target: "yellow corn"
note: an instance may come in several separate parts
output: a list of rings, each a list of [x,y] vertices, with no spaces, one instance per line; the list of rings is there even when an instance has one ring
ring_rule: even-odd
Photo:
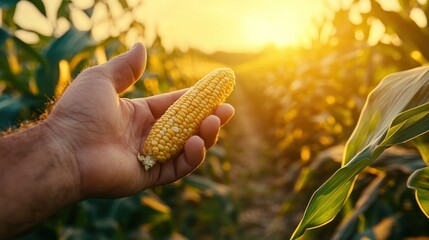
[[[220,68],[213,71],[200,80],[174,103],[173,103],[154,125],[148,135],[143,147],[143,154],[139,153],[138,157],[147,171],[158,162],[164,162],[179,155],[183,150],[185,142],[192,136],[198,133],[201,122],[215,110],[229,95],[232,91],[235,84],[235,79],[234,72],[228,68]]]

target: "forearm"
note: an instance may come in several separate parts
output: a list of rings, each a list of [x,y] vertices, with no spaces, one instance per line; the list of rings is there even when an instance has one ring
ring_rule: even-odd
[[[67,152],[61,144],[60,140],[53,136],[48,124],[42,122],[34,126],[25,130],[0,138],[0,236],[13,236],[38,223],[46,219],[61,209],[79,200],[80,198],[79,185],[80,181],[77,167],[73,159],[73,155]]]

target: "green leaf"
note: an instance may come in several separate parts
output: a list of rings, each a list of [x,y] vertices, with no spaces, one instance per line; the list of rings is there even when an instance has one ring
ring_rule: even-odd
[[[429,218],[429,191],[420,189],[417,189],[415,193],[416,199],[418,203],[420,208],[427,218]]]
[[[41,13],[45,16],[47,16],[46,14],[46,10],[44,4],[42,0],[27,0],[30,2],[37,8],[40,12]]]
[[[44,65],[47,64],[46,59],[41,55],[39,51],[34,48],[30,45],[24,42],[20,39],[15,36],[12,38],[16,45],[20,50],[22,50],[30,56],[32,57],[39,62],[39,63]]]
[[[427,40],[429,37],[429,32],[427,28],[421,28],[406,14],[402,14],[399,12],[391,11],[387,11],[382,8],[380,4],[375,0],[371,0],[371,7],[372,15],[378,18],[386,25],[392,28],[394,32],[398,34],[398,35],[404,43],[402,43],[406,46],[413,46],[418,49],[423,56],[427,59],[429,59],[429,45],[427,44]]]
[[[9,95],[2,95],[4,96],[0,96],[0,115],[2,116],[0,119],[0,129],[6,129],[12,127],[14,127],[17,123],[17,116],[24,106],[22,102],[20,100]]]
[[[5,29],[4,28],[0,28],[0,45],[3,45],[8,38],[10,37],[10,33]]]
[[[71,0],[62,0],[60,5],[57,11],[57,19],[63,17],[69,21],[70,21],[70,9],[69,5],[71,4]]]
[[[59,63],[62,59],[69,60],[79,53],[90,47],[94,47],[96,44],[94,40],[90,37],[90,32],[86,31],[80,31],[72,27],[63,35],[59,38],[53,41],[44,52],[44,56],[46,59],[48,64],[41,67],[37,70],[36,77],[36,81],[39,91],[41,95],[49,98],[54,96],[55,91],[59,76]]]
[[[21,0],[4,0],[0,1],[0,8],[9,8],[14,6]]]
[[[389,236],[391,236],[394,231],[391,231],[393,227],[398,224],[397,222],[397,218],[394,216],[388,216],[383,219],[376,224],[375,226],[371,226],[371,228],[365,230],[355,236],[354,235],[354,239],[369,239],[373,240],[384,239],[390,239]]]
[[[428,167],[417,170],[409,177],[407,184],[409,188],[415,189],[415,193],[416,199],[423,213],[429,218],[429,167]]]
[[[426,164],[427,165],[429,165],[429,134],[425,134],[413,140],[414,144],[418,150],[422,157],[422,158]]]
[[[124,226],[129,226],[132,224],[138,225],[139,222],[136,223],[132,222],[136,220],[136,215],[140,215],[142,212],[142,210],[138,195],[134,195],[129,197],[118,199],[111,201],[109,208],[109,213],[108,217],[112,219],[117,219],[118,223]]]
[[[429,131],[429,103],[427,103],[422,105],[404,112],[397,116],[391,126],[382,144],[383,145],[390,146],[396,144],[403,143],[410,140],[415,138]]]
[[[155,194],[152,192],[143,192],[146,194],[142,194],[140,200],[142,204],[160,213],[165,214],[170,214],[171,212],[171,208],[164,202]]]
[[[352,190],[353,185],[357,175],[373,162],[386,149],[393,145],[405,142],[420,136],[429,131],[429,97],[426,93],[429,89],[429,67],[418,68],[390,75],[385,78],[369,96],[356,127],[346,146],[342,167],[317,190],[312,196],[302,219],[291,238],[295,239],[303,234],[305,230],[321,226],[331,221],[338,213],[345,203]]]
[[[224,185],[211,181],[210,179],[194,175],[191,175],[183,179],[183,182],[188,185],[197,188],[211,191],[215,194],[219,196],[225,196],[229,191],[229,189]]]
[[[351,192],[353,186],[357,175],[366,167],[380,155],[384,148],[376,149],[372,148],[372,146],[369,146],[362,151],[352,160],[348,164],[341,168],[318,189],[313,195],[305,211],[302,219],[292,236],[292,239],[295,239],[302,235],[306,229],[310,229],[322,226],[333,220],[334,218],[342,208]]]
[[[408,184],[408,186],[412,188],[416,188],[424,190],[429,191],[429,167],[427,167],[415,171],[410,177],[407,184]]]
[[[426,166],[422,160],[421,155],[413,149],[398,147],[393,146],[385,150],[381,155],[370,167],[375,168],[383,172],[397,172],[399,171],[406,175],[410,175],[416,170]]]
[[[350,239],[351,236],[347,235],[350,233],[350,228],[352,228],[358,219],[360,215],[366,211],[374,202],[378,197],[377,193],[382,186],[385,181],[386,176],[383,173],[374,179],[363,192],[356,203],[355,207],[352,212],[352,214],[342,221],[342,222],[335,232],[333,239]]]
[[[12,6],[3,10],[2,11],[2,25],[5,26],[14,26],[16,24],[14,20],[14,18],[16,10],[16,4]]]
[[[344,165],[349,161],[360,151],[366,146],[378,138],[387,130],[393,119],[403,111],[420,105],[429,101],[429,95],[424,93],[429,91],[429,67],[421,67],[392,74],[383,79],[380,83],[369,95],[361,114],[360,118],[354,131],[347,142],[343,162]],[[401,119],[396,120],[401,122]]]

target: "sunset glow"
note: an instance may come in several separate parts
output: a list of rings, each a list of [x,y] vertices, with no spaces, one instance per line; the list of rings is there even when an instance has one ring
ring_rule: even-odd
[[[0,201],[6,211],[0,211],[0,222],[4,220],[14,228],[0,227],[0,236],[7,238],[18,236],[28,239],[301,239],[429,239],[429,151],[427,146],[429,133],[429,93],[429,0],[0,0],[0,156],[0,166],[7,167],[0,174],[0,187],[4,193]]]
[[[189,46],[198,47],[207,51],[212,51],[218,49],[232,51],[256,51],[268,44],[274,44],[278,46],[297,44],[305,37],[309,30],[313,18],[323,14],[326,9],[322,0],[311,1],[307,0],[300,1],[282,0],[258,1],[234,0],[205,1],[187,0],[178,2],[170,0],[147,0],[142,8],[142,18],[144,18],[150,34],[157,30],[165,39],[167,44],[174,44],[184,49]]]
[[[167,50],[176,47],[185,50],[191,47],[200,49],[207,52],[212,52],[217,50],[238,52],[247,51],[255,52],[268,45],[275,45],[281,47],[288,45],[299,45],[304,44],[313,31],[314,22],[327,17],[335,9],[349,6],[352,1],[346,0],[271,0],[267,1],[253,0],[212,0],[208,1],[188,0],[179,1],[171,0],[140,0],[128,1],[132,9],[131,13],[124,13],[119,6],[115,6],[113,0],[110,8],[116,16],[114,23],[103,22],[101,16],[105,16],[105,4],[95,4],[93,11],[93,15],[90,20],[81,10],[93,5],[93,1],[75,0],[73,2],[76,9],[72,9],[72,19],[75,26],[82,30],[92,30],[95,39],[101,40],[125,31],[129,32],[127,45],[137,41],[151,42],[158,33],[161,37]],[[47,35],[54,31],[58,35],[66,31],[70,24],[66,21],[53,21],[59,5],[59,0],[45,1],[48,18],[44,17],[34,9],[33,5],[25,1],[19,2],[16,15],[16,21],[24,28],[37,31]],[[139,39],[136,30],[128,27],[133,17],[145,25],[144,39]],[[391,1],[381,1],[386,9],[393,10],[399,6]],[[17,34],[28,41],[35,41],[31,33],[18,32]],[[369,4],[362,1],[362,8]],[[32,20],[27,20],[30,15]]]

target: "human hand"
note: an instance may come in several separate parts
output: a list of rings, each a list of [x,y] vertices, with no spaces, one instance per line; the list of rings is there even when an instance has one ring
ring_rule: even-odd
[[[233,107],[228,104],[222,104],[214,113],[203,121],[200,127],[199,135],[191,137],[185,144],[184,152],[178,157],[162,164],[157,164],[147,172],[137,159],[138,152],[142,152],[144,141],[152,126],[171,104],[183,94],[185,90],[178,91],[146,98],[130,99],[121,98],[117,96],[141,77],[146,63],[146,51],[142,44],[137,44],[128,52],[116,57],[104,64],[90,68],[82,72],[72,83],[60,98],[46,121],[50,128],[59,146],[63,146],[63,150],[75,157],[72,161],[76,164],[76,177],[79,183],[81,198],[94,197],[122,197],[141,191],[149,187],[173,182],[187,175],[197,168],[203,160],[205,155],[205,150],[216,143],[219,128],[231,118],[234,113]]]

